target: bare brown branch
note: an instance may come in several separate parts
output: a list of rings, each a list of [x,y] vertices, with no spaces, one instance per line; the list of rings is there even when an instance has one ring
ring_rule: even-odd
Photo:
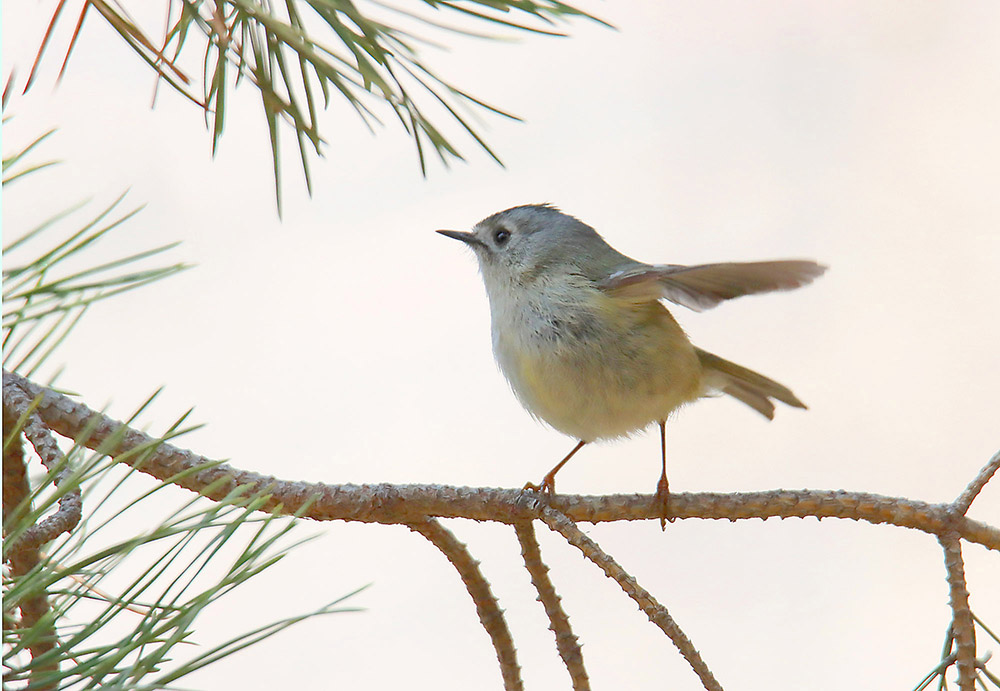
[[[20,435],[15,429],[19,418],[4,406],[3,417],[3,428],[6,434],[15,435],[3,450],[3,515],[5,524],[19,507],[30,509],[29,499],[30,493]],[[33,640],[26,643],[33,662],[55,649],[56,637],[52,627],[38,624],[50,611],[47,592],[42,591],[24,596],[17,604],[20,614],[19,629],[38,631]],[[9,549],[7,556],[10,566],[10,574],[15,579],[26,575],[40,563],[40,555],[36,544],[24,546],[23,540]],[[58,660],[54,657],[50,663],[33,665],[29,684],[30,688],[45,691],[55,688],[54,683],[45,680],[46,676],[58,670]],[[7,610],[11,605],[5,597],[4,603],[5,623]]]
[[[994,475],[1000,468],[1000,452],[999,450],[981,470],[976,477],[956,500],[954,505],[956,510],[962,515],[966,514],[974,500]]]
[[[537,541],[532,523],[528,521],[516,521],[514,527],[519,541],[524,562],[542,604],[550,622],[550,629],[555,635],[557,649],[570,675],[574,691],[589,691],[590,684],[584,665],[580,647],[570,625],[569,620],[561,606],[559,597],[548,576],[548,568],[541,559],[540,549]]]
[[[4,429],[15,429],[19,421],[22,426],[21,430],[33,447],[44,465],[54,476],[56,487],[60,486],[71,472],[64,462],[63,455],[51,433],[33,408],[33,401],[17,386],[3,386],[3,411],[13,422],[13,426]],[[79,487],[67,492],[60,497],[57,511],[23,533],[11,549],[17,551],[36,548],[53,539],[63,532],[69,532],[78,524],[82,514],[82,501]]]
[[[492,593],[489,584],[478,567],[478,562],[473,559],[466,546],[462,543],[447,529],[434,519],[407,523],[410,529],[424,536],[441,551],[457,570],[475,604],[480,621],[492,640],[500,665],[505,691],[521,691],[523,686],[512,637],[496,598]]]
[[[723,691],[721,686],[705,663],[696,649],[665,608],[647,591],[610,556],[580,530],[569,518],[555,510],[547,507],[542,507],[542,520],[553,530],[560,533],[569,543],[576,547],[591,561],[603,570],[608,577],[616,581],[625,593],[635,601],[648,618],[668,636],[698,676],[707,691]]]
[[[17,416],[8,414],[5,409],[3,417],[3,427],[5,439],[11,437],[4,450],[2,493],[3,520],[5,525],[10,521],[14,520],[15,512],[23,513],[24,508],[22,504],[30,495],[30,487],[28,483],[26,467],[23,456],[23,448],[21,435],[16,432]]]
[[[519,490],[410,485],[336,485],[286,481],[222,464],[148,436],[49,389],[4,370],[3,381],[4,427],[27,439],[59,485],[69,473],[53,432],[154,476],[218,500],[239,488],[252,493],[270,492],[270,501],[261,509],[314,519],[404,524],[434,543],[459,571],[496,650],[506,690],[523,688],[511,635],[491,589],[466,547],[434,518],[451,517],[514,524],[527,567],[556,637],[557,647],[577,691],[590,688],[580,650],[540,556],[531,521],[540,518],[604,570],[668,636],[710,690],[722,689],[696,650],[665,609],[607,554],[576,527],[574,521],[592,522],[659,519],[660,509],[655,495],[556,496],[543,503],[535,493]],[[727,519],[807,517],[835,517],[910,528],[936,535],[944,549],[953,610],[954,658],[962,691],[973,689],[977,667],[974,618],[970,610],[961,549],[962,539],[1000,551],[1000,529],[966,517],[970,505],[1000,467],[999,451],[952,504],[938,504],[858,492],[804,490],[725,494],[671,494],[671,512],[676,518]],[[38,546],[77,525],[81,510],[79,493],[60,496],[59,511],[25,532],[9,550],[12,576],[27,573],[39,563]],[[4,516],[6,521],[29,494],[20,439],[12,441],[4,453]],[[19,602],[22,626],[29,627],[49,611],[45,592]],[[54,633],[28,645],[33,659],[53,649],[57,642]]]
[[[959,687],[963,691],[974,691],[977,665],[976,656],[976,645],[973,616],[970,607],[960,540],[957,534],[951,533],[938,536],[944,550],[945,562],[950,592],[950,603],[953,615],[952,627],[956,648],[956,665]]]
[[[309,504],[301,515],[314,520],[339,520],[398,524],[423,520],[429,516],[508,522],[540,518],[531,494],[515,489],[469,488],[434,485],[332,485],[285,480],[234,468],[147,436],[64,396],[5,370],[3,387],[18,386],[31,398],[42,396],[37,412],[49,429],[84,443],[161,480],[171,482],[214,499],[221,499],[239,486],[247,486],[252,493],[268,488],[273,498],[263,509],[294,513]],[[679,519],[691,518],[736,520],[753,518],[832,517],[912,528],[936,535],[953,528],[962,539],[1000,551],[1000,529],[955,514],[951,506],[858,492],[807,490],[778,490],[752,493],[671,493],[671,512]],[[553,498],[550,506],[577,522],[658,520],[659,506],[654,495],[560,495]]]

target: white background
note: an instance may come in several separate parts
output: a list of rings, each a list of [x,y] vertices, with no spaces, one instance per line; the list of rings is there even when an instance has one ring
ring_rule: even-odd
[[[313,199],[305,196],[292,147],[283,160],[285,219],[276,218],[265,126],[252,89],[240,87],[216,159],[198,109],[163,89],[151,111],[152,74],[94,14],[87,22],[61,86],[52,86],[77,10],[69,8],[34,90],[11,101],[3,146],[7,153],[52,125],[61,128],[39,154],[66,162],[4,191],[6,241],[62,208],[91,195],[96,209],[130,187],[128,201],[148,207],[101,249],[109,257],[175,240],[185,242],[171,257],[199,265],[182,275],[99,306],[83,320],[51,365],[68,364],[59,383],[122,418],[160,385],[168,387],[143,422],[160,431],[191,405],[206,426],[181,442],[207,456],[289,479],[515,487],[538,478],[575,443],[528,418],[491,362],[487,304],[470,252],[431,231],[466,228],[490,213],[515,204],[549,201],[593,225],[620,251],[646,261],[679,263],[810,256],[832,267],[819,282],[798,292],[743,299],[701,315],[674,310],[696,344],[787,383],[811,408],[807,413],[782,407],[771,424],[733,400],[709,399],[680,412],[668,427],[672,490],[725,492],[801,487],[869,491],[935,502],[952,500],[999,446],[1000,204],[1000,9],[995,2],[717,2],[590,4],[617,31],[575,21],[569,39],[527,37],[514,45],[439,37],[455,49],[427,54],[445,77],[526,120],[521,124],[490,117],[485,135],[507,165],[502,169],[464,140],[470,162],[420,176],[411,143],[392,125],[372,136],[336,99],[323,119],[328,155],[313,165]],[[587,531],[667,607],[727,689],[907,689],[936,664],[950,615],[940,547],[925,534],[842,521],[690,522],[660,530],[654,522],[587,527]],[[403,528],[333,523],[303,528],[323,535],[226,600],[201,622],[196,638],[205,645],[272,619],[312,609],[366,582],[374,585],[352,601],[368,611],[306,622],[189,680],[204,689],[337,688],[500,689],[495,655],[455,571],[431,545]],[[579,637],[595,689],[701,688],[669,642],[597,568],[540,526],[543,553]],[[509,528],[449,522],[481,562],[510,621],[528,689],[570,688]],[[659,439],[650,432],[631,441],[587,447],[559,476],[561,492],[653,492]],[[22,85],[54,3],[4,3],[3,74],[15,68]],[[1000,559],[975,545],[965,548],[973,612],[1000,629]],[[971,516],[1000,523],[1000,487],[995,481],[975,503]]]

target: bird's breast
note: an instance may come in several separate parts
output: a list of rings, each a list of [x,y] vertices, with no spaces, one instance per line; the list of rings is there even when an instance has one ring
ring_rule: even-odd
[[[528,299],[491,301],[494,353],[501,369],[521,403],[532,414],[568,435],[588,441],[626,435],[667,417],[677,406],[700,395],[700,365],[686,336],[663,305],[654,302],[643,305],[625,304],[591,287],[568,291],[528,291]]]

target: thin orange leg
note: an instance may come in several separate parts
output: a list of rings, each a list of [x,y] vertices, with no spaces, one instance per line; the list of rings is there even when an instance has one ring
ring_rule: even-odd
[[[666,520],[673,522],[674,518],[669,515],[669,485],[666,472],[666,444],[665,421],[659,422],[661,441],[661,450],[662,466],[661,475],[657,485],[656,497],[660,507],[660,519],[661,529],[665,530]]]
[[[523,489],[528,490],[537,491],[551,495],[555,494],[555,489],[554,484],[555,480],[555,476],[560,469],[584,446],[586,442],[582,440],[549,472],[545,475],[540,485],[536,485],[530,482],[525,485]]]

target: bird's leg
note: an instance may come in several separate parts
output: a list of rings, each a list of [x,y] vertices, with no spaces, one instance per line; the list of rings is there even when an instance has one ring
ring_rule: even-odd
[[[665,421],[659,422],[661,441],[661,450],[662,466],[661,475],[657,485],[656,498],[660,506],[660,519],[661,529],[665,530],[666,520],[673,522],[674,518],[669,515],[669,485],[666,473],[666,444]]]
[[[537,491],[551,495],[555,494],[554,484],[555,480],[555,476],[560,469],[584,446],[586,442],[582,440],[550,471],[545,475],[540,485],[536,485],[530,482],[525,485],[523,489],[528,490]]]

